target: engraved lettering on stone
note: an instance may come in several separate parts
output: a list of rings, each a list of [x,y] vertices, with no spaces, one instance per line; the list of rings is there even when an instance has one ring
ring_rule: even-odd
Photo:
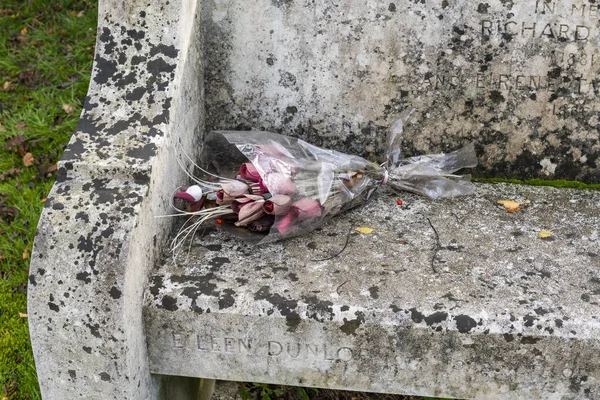
[[[219,337],[208,335],[203,335],[197,334],[197,346],[198,350],[206,352],[240,354],[254,354],[255,352],[256,346],[253,339],[249,338]]]
[[[280,343],[276,341],[269,341],[268,344],[268,355],[271,356],[277,356],[281,354],[283,348],[281,344],[282,343]]]
[[[183,342],[183,338],[181,334],[173,334],[173,339],[174,347],[177,348],[183,348],[184,346]]]
[[[300,356],[301,347],[300,343],[287,343],[287,354],[291,356],[290,357],[294,358],[298,358],[299,354]]]
[[[196,337],[196,347],[199,351],[207,353],[214,353],[236,355],[242,354],[258,356],[267,356],[279,358],[298,359],[312,359],[335,362],[339,361],[344,362],[348,362],[354,358],[355,353],[352,348],[345,346],[336,346],[325,343],[304,343],[297,341],[287,341],[269,340],[264,342],[249,338],[240,338],[229,336],[223,337],[206,334],[198,334]],[[184,342],[182,336],[174,333],[174,343],[176,343],[176,347],[184,347]]]
[[[351,360],[354,356],[353,351],[351,348],[347,347],[342,347],[337,350],[337,358],[341,360],[346,362]]]

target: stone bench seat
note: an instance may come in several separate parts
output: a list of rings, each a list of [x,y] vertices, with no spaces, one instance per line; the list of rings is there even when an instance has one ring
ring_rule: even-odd
[[[508,398],[597,398],[600,394],[600,321],[599,192],[500,184],[479,184],[476,196],[436,201],[383,189],[366,205],[334,218],[316,232],[274,244],[251,246],[221,229],[208,228],[175,263],[169,256],[152,274],[145,295],[144,312],[151,373],[161,374],[430,396],[485,399]],[[510,213],[495,203],[500,199],[531,200],[520,212]],[[371,226],[373,233],[365,236],[349,228]],[[539,231],[552,230],[551,238],[539,239]],[[395,205],[400,195],[405,206]]]

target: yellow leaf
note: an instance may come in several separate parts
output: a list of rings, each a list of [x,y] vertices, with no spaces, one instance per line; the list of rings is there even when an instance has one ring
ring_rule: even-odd
[[[509,212],[516,212],[520,210],[521,205],[522,204],[512,200],[498,200],[497,203],[501,205]]]
[[[28,314],[27,313],[23,313],[19,312],[19,318],[28,318]]]
[[[27,28],[23,28],[20,32],[21,35],[26,35],[27,33]]]
[[[538,238],[543,239],[548,238],[552,236],[552,232],[550,231],[540,231],[538,234]]]
[[[359,227],[354,229],[361,234],[367,234],[367,235],[372,233],[373,231],[373,229],[368,227]]]

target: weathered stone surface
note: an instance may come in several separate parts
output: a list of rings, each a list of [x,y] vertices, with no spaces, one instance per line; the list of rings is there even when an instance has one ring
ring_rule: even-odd
[[[203,73],[200,58],[201,39],[195,1],[119,1],[105,0],[100,2],[97,52],[89,91],[79,125],[59,164],[60,175],[50,194],[39,223],[30,269],[28,293],[28,309],[31,337],[41,391],[43,399],[154,399],[161,390],[161,381],[151,377],[148,367],[141,309],[144,285],[172,223],[166,219],[156,219],[155,215],[166,214],[172,189],[185,179],[175,160],[181,157],[179,143],[194,157],[203,128],[202,82],[195,78]]]
[[[248,246],[227,232],[211,229],[196,240],[189,255],[176,264],[169,259],[153,275],[146,291],[145,315],[151,371],[155,373],[434,396],[487,399],[541,398],[550,399],[597,398],[600,394],[600,320],[600,193],[502,184],[478,186],[477,196],[433,202],[411,195],[381,190],[368,205],[331,220],[320,230],[309,235],[259,247]],[[495,203],[500,199],[531,200],[530,206],[511,214]],[[370,236],[351,232],[348,245],[337,257],[330,258],[344,248],[349,229],[367,225],[375,230]],[[553,231],[552,237],[543,241],[537,235],[542,230]],[[406,206],[395,205],[399,195]]]
[[[259,0],[251,3],[240,0],[207,1],[202,13],[206,31],[206,58],[211,68],[206,70],[207,129],[256,129],[296,135],[312,143],[381,161],[386,129],[401,110],[413,105],[418,110],[406,134],[405,148],[410,155],[448,151],[475,139],[481,162],[477,173],[490,176],[565,178],[600,182],[599,102],[600,40],[598,4],[582,0],[507,1],[503,0],[470,1],[346,0],[340,2]]]

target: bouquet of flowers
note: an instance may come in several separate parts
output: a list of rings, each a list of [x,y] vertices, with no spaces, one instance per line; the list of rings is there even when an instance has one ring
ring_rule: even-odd
[[[473,143],[453,153],[430,155],[401,159],[400,147],[403,127],[411,113],[408,112],[391,127],[387,140],[386,163],[378,165],[360,157],[318,147],[296,138],[268,132],[212,131],[205,144],[203,158],[210,163],[205,169],[193,163],[203,177],[188,174],[195,184],[175,193],[173,199],[181,199],[186,206],[173,206],[178,214],[190,216],[191,223],[184,225],[174,241],[174,250],[201,226],[211,220],[241,236],[263,244],[312,231],[329,218],[367,201],[380,185],[387,184],[395,188],[419,193],[432,198],[450,197],[470,194],[475,191],[468,176],[453,175],[460,169],[474,167],[477,163]]]

